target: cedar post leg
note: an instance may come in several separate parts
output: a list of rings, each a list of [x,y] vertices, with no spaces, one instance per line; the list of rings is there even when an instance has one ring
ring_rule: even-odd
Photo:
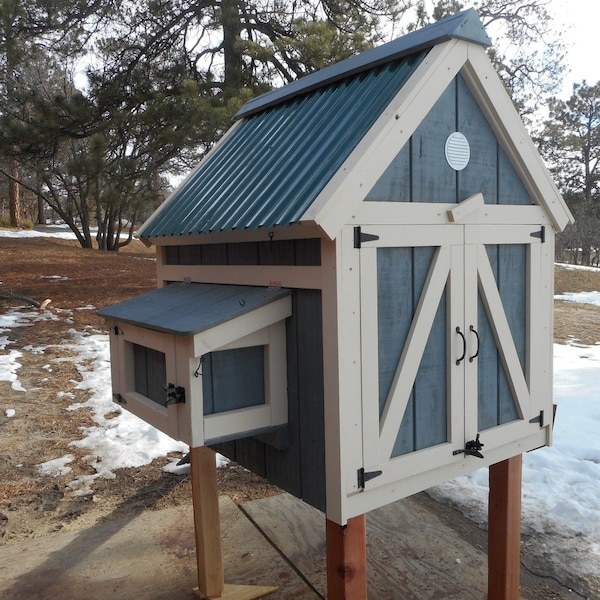
[[[348,520],[347,525],[341,526],[327,518],[326,527],[327,581],[328,599],[333,600],[367,600],[366,551],[366,522],[364,514]]]
[[[215,452],[207,447],[190,448],[190,462],[193,506],[198,574],[198,587],[201,598],[222,597],[224,586],[218,495],[216,462]]]
[[[489,482],[490,486],[489,501],[488,559],[488,600],[518,600],[520,596],[520,533],[521,511],[522,454],[489,466]]]

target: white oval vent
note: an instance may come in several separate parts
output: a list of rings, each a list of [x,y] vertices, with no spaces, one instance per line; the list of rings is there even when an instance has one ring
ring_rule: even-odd
[[[450,167],[457,171],[461,171],[468,165],[470,158],[470,147],[467,139],[461,132],[454,132],[448,136],[445,145],[445,157]]]

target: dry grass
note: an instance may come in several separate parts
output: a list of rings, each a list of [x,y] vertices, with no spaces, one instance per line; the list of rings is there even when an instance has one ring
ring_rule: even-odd
[[[138,243],[117,254],[82,249],[72,242],[50,238],[16,239],[0,238],[0,287],[41,302],[48,297],[52,300],[47,315],[53,314],[55,319],[36,322],[31,326],[11,329],[10,336],[14,349],[31,346],[40,352],[24,351],[18,376],[27,393],[16,391],[6,382],[0,382],[0,543],[54,532],[69,527],[85,527],[102,520],[125,516],[149,509],[163,508],[191,501],[190,477],[161,472],[161,467],[170,461],[166,457],[143,467],[117,470],[114,479],[94,479],[92,496],[79,496],[68,488],[68,483],[81,475],[95,473],[87,457],[91,452],[68,445],[82,437],[81,429],[94,425],[88,409],[66,411],[70,405],[87,401],[87,392],[77,388],[80,376],[74,363],[75,353],[65,346],[71,341],[71,331],[105,332],[105,324],[90,307],[100,308],[140,294],[156,287],[154,251]],[[279,491],[239,466],[220,471],[221,491],[242,501]],[[37,464],[72,453],[71,473],[59,478],[39,475]],[[18,415],[11,419],[4,419],[1,412],[7,407],[15,407]],[[117,413],[108,411],[106,418],[116,417]],[[64,280],[52,279],[57,275],[68,278]]]

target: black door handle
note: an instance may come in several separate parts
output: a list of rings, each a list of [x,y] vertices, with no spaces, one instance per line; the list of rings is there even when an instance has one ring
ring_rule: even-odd
[[[463,344],[463,352],[461,356],[456,360],[456,365],[458,365],[465,359],[466,353],[466,339],[459,326],[456,326],[456,331],[460,336],[462,340]]]
[[[477,345],[475,354],[469,357],[469,362],[473,362],[474,359],[479,355],[479,351],[480,341],[478,333],[472,324],[469,328],[472,333],[474,333],[476,337]]]

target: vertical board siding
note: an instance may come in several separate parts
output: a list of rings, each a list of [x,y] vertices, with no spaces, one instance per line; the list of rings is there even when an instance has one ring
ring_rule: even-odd
[[[526,364],[527,306],[527,288],[526,279],[527,249],[525,245],[505,245],[499,246],[498,253],[499,255],[497,281],[501,299],[520,361],[521,367],[525,374]],[[498,423],[503,424],[519,418],[516,403],[505,376],[499,383]]]
[[[258,242],[178,245],[165,247],[164,261],[166,265],[277,265],[320,266],[320,238],[310,238],[306,239],[262,241]]]
[[[411,156],[412,138],[405,147],[399,152],[368,194],[365,200],[370,201],[405,202],[412,202],[411,191]]]
[[[497,180],[498,146],[496,138],[487,121],[469,90],[463,78],[459,75],[456,80],[457,88],[457,130],[464,134],[469,142],[470,148],[470,160],[465,169],[457,173],[458,181],[458,198],[459,202],[477,193],[482,193],[487,204],[497,204]]]
[[[509,205],[528,205],[532,204],[531,198],[524,186],[522,181],[516,174],[504,150],[499,145],[498,150],[498,203]]]
[[[132,344],[133,348],[134,368],[134,381],[135,391],[163,406],[166,406],[166,396],[164,388],[167,384],[166,367],[166,358],[165,354],[157,350],[136,344]]]
[[[456,173],[448,164],[445,157],[445,141],[449,134],[456,130],[456,84],[452,83],[440,97],[426,118],[419,126],[411,138],[411,162],[412,166],[411,189],[412,202],[439,203],[448,203],[457,202]]]
[[[243,243],[231,244],[228,247],[228,264],[233,265],[258,265],[258,242],[241,242]]]
[[[379,248],[377,252],[378,292],[379,409],[382,414],[408,334],[435,252],[435,246],[414,248]],[[446,293],[441,299],[411,394],[392,453],[393,457],[442,443],[447,440],[446,313]]]
[[[227,264],[227,244],[209,244],[201,246],[201,264],[206,265],[220,265]]]
[[[415,414],[415,451],[446,442],[448,433],[447,384],[446,300],[445,291],[442,295],[416,380],[414,396]]]
[[[295,264],[295,253],[294,240],[283,240],[274,245],[274,242],[263,242],[258,244],[258,264],[265,265],[291,265]]]
[[[325,488],[325,443],[324,420],[322,321],[321,292],[317,290],[293,290],[293,312],[286,325],[287,334],[288,420],[289,448],[278,449],[253,438],[247,438],[224,444],[215,445],[214,449],[318,509],[325,510],[326,505]]]
[[[264,369],[264,348],[260,346],[213,352],[203,357],[202,378],[204,405],[204,415],[213,414],[265,404]]]
[[[483,193],[486,203],[528,205],[532,201],[516,171],[510,163],[505,152],[500,146],[494,133],[463,78],[459,74],[438,100],[430,112],[366,196],[366,201],[394,202],[457,203],[476,193]],[[455,131],[465,134],[470,146],[470,161],[464,170],[456,172],[448,164],[445,157],[445,143],[448,136]]]
[[[302,499],[323,511],[326,507],[325,482],[325,441],[323,351],[321,291],[308,290],[297,292],[297,334],[298,354],[297,359],[300,438],[300,446],[302,489]]]
[[[483,430],[516,420],[518,416],[516,405],[501,358],[500,350],[496,344],[487,312],[480,297],[478,303],[478,329],[480,340],[480,350],[478,361],[478,428]],[[527,249],[525,245],[490,245],[486,248],[502,301],[503,306],[523,369],[525,369],[526,353],[526,265]]]

